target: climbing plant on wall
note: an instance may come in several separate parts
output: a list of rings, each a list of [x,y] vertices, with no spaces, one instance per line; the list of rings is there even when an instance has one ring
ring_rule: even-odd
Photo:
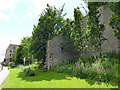
[[[103,5],[107,3],[99,2],[89,2],[88,4],[88,8],[89,10],[87,24],[88,24],[87,29],[87,40],[89,43],[92,49],[93,49],[97,50],[98,54],[101,56],[101,49],[102,43],[106,40],[105,37],[104,38],[102,32],[105,30],[104,25],[99,23],[99,21],[100,23],[99,18],[101,14],[99,12],[98,8]]]
[[[64,40],[64,41],[61,46],[61,48],[68,52],[72,51],[73,50],[74,52],[75,47],[74,49],[73,41],[70,36],[73,28],[72,23],[74,22],[68,18],[65,20],[65,24],[62,30],[61,31],[62,36]]]
[[[82,52],[81,55],[80,53],[81,57],[83,53],[82,51],[86,48],[87,48],[87,45],[85,45],[86,41],[85,43],[85,36],[84,29],[82,25],[82,21],[83,15],[81,12],[79,7],[78,7],[74,9],[74,21],[72,21],[69,19],[67,19],[64,27],[62,30],[62,34],[64,39],[63,47],[64,46],[66,50],[67,48],[67,52],[69,49],[69,51],[73,51]]]
[[[109,23],[112,28],[113,30],[114,28],[114,33],[116,37],[120,40],[120,2],[110,2],[109,5],[109,7],[113,13],[111,18],[110,19],[110,23]]]
[[[85,27],[83,27],[82,21],[83,17],[83,14],[81,12],[79,7],[78,7],[74,9],[74,23],[71,35],[71,37],[73,41],[76,51],[82,52],[83,51],[87,48],[87,46],[85,40]],[[81,54],[82,56],[82,53]]]

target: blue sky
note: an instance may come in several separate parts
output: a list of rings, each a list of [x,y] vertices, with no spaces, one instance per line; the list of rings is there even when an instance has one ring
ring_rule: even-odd
[[[69,18],[73,19],[73,11],[77,6],[81,7],[81,2],[84,6],[85,5],[83,1],[81,0],[0,0],[0,61],[2,61],[4,59],[5,55],[5,51],[8,46],[10,43],[11,40],[11,44],[20,44],[22,38],[27,36],[31,36],[32,34],[33,29],[33,25],[36,25],[38,22],[39,16],[42,11],[46,8],[46,5],[47,3],[51,5],[51,6],[55,5],[56,8],[60,8],[65,2],[64,13],[68,13],[67,14],[65,17],[65,18]],[[82,7],[81,11],[84,13],[84,9]]]

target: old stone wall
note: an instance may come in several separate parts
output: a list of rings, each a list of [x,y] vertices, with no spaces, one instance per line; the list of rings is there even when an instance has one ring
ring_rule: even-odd
[[[114,51],[112,50],[118,51],[119,46],[118,41],[119,43],[118,39],[114,36],[114,31],[109,24],[110,19],[112,15],[112,13],[109,8],[108,5],[107,3],[107,5],[100,7],[99,10],[101,14],[100,18],[100,22],[105,25],[105,31],[103,32],[103,36],[108,40],[106,41],[102,44],[102,48],[103,52]]]
[[[56,36],[58,37],[53,38],[53,39],[48,41],[47,43],[47,47],[46,60],[45,64],[47,65],[48,69],[49,70],[51,66],[57,65],[59,63],[69,61],[69,59],[78,59],[78,53],[76,52],[68,52],[64,51],[61,47],[61,45],[63,41],[63,39],[61,35]]]
[[[69,61],[69,59],[77,59],[79,56],[80,55],[76,52],[72,52],[74,51],[68,52],[64,51],[61,47],[61,43],[63,42],[63,39],[61,35],[58,35],[58,36],[47,42],[47,47],[46,60],[45,64],[47,65],[48,69],[49,70],[51,66],[57,65],[59,63],[65,61]],[[100,19],[100,23],[104,24],[105,26],[105,31],[103,32],[103,36],[108,40],[106,41],[102,44],[102,51],[105,52],[114,51],[118,51],[120,48],[120,41],[118,41],[118,40],[114,35],[114,33],[112,29],[109,24],[110,17],[112,16],[112,12],[110,10],[108,6],[108,5],[109,4],[105,5],[99,8],[99,10],[101,14]],[[90,49],[90,47],[88,44],[89,48],[87,52],[86,51],[85,57],[92,55],[97,54],[97,52]],[[85,30],[86,32],[87,25],[86,21],[87,17],[88,16],[85,16],[82,21],[83,25],[84,28],[85,26]]]
[[[98,9],[101,14],[100,18],[99,19],[101,24],[104,24],[105,28],[104,33],[103,31],[103,36],[107,39],[102,45],[102,51],[104,52],[117,51],[117,52],[120,51],[120,41],[115,37],[114,32],[114,31],[109,24],[110,19],[112,15],[112,13],[109,7],[108,8],[108,4],[107,4],[103,6],[102,6]],[[89,45],[88,44],[89,48],[88,46],[88,51],[86,52],[85,57],[92,55],[94,55],[98,53],[94,50],[91,50]],[[83,26],[83,27],[87,27],[86,24],[87,26],[86,19],[88,17],[84,17],[86,18],[83,18],[83,23],[84,21]]]

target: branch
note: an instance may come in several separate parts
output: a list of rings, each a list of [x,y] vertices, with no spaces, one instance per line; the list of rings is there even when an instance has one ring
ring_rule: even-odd
[[[87,15],[88,12],[85,7],[81,4],[83,9],[84,9]]]

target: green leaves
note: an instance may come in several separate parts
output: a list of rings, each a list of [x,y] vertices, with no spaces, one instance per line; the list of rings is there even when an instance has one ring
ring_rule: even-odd
[[[24,58],[26,58],[26,62],[30,61],[30,49],[31,41],[32,37],[24,37],[26,38],[22,38],[24,39],[22,40],[20,45],[18,46],[14,55],[14,62],[17,64],[23,64]]]
[[[65,25],[63,29],[62,28],[62,33],[64,40],[64,44],[62,44],[62,47],[65,49],[63,50],[70,51],[72,50],[73,51],[79,51],[77,52],[82,51],[87,49],[85,46],[86,41],[85,43],[85,36],[87,35],[83,34],[84,28],[82,25],[82,21],[83,15],[79,9],[78,7],[74,9],[74,21],[70,20],[71,19],[66,19]],[[83,54],[82,52],[81,56]]]
[[[87,40],[91,46],[92,49],[96,49],[98,52],[99,53],[101,54],[101,47],[102,43],[106,40],[105,37],[103,37],[102,33],[105,29],[104,25],[99,23],[100,22],[99,19],[100,15],[101,15],[98,10],[98,8],[102,5],[106,4],[107,3],[95,2],[89,2],[88,5],[89,10],[87,24],[88,24],[87,29],[87,37],[86,35],[87,39]]]
[[[62,29],[64,25],[64,21],[62,13],[63,12],[64,4],[60,10],[59,8],[59,10],[54,7],[53,7],[48,4],[47,3],[47,7],[40,16],[39,21],[37,26],[34,26],[32,34],[33,37],[32,38],[31,51],[35,58],[39,60],[43,60],[44,63],[46,56],[46,47],[47,41],[52,39],[56,36],[61,33],[61,29]]]
[[[113,28],[111,29],[114,29],[114,33],[116,37],[120,40],[120,2],[110,2],[109,5],[109,7],[113,13],[114,13],[110,19],[109,25]]]

